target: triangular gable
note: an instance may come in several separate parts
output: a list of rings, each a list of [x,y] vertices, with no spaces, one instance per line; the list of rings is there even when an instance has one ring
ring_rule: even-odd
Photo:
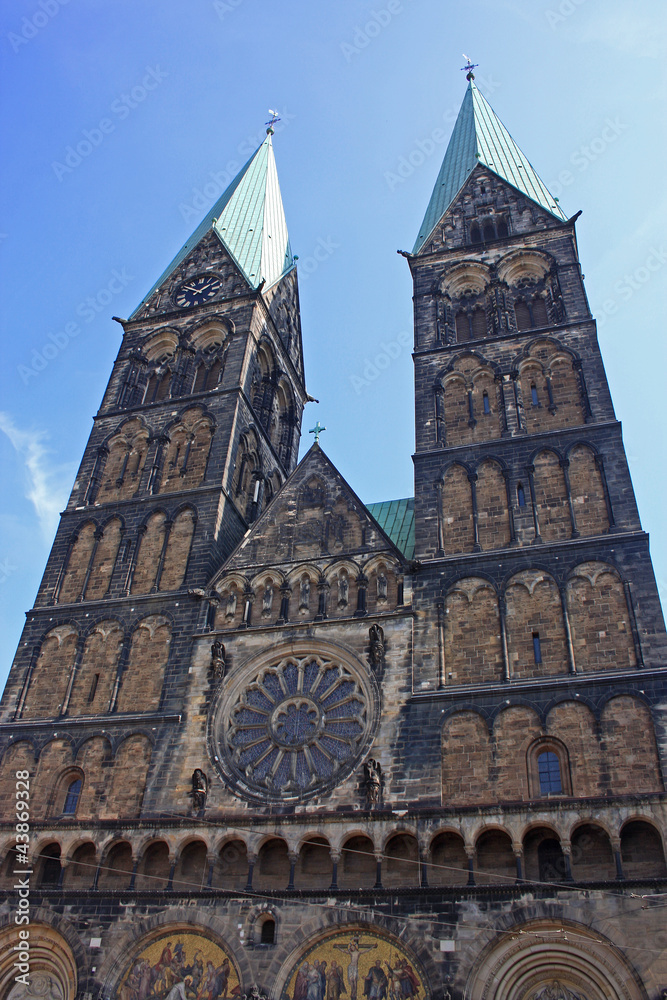
[[[403,561],[402,554],[322,450],[318,444],[313,444],[298,466],[222,567],[215,579],[232,572],[247,574],[249,570],[264,567],[332,559],[346,555],[362,554],[367,561],[374,553],[387,552]]]

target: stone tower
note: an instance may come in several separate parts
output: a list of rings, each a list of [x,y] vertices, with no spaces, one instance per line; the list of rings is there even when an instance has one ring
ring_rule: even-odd
[[[667,960],[659,906],[666,890],[667,647],[656,587],[578,262],[574,228],[479,91],[473,73],[409,264],[415,284],[415,496],[365,506],[316,442],[296,466],[304,387],[296,279],[269,135],[124,326],[123,342],[1,704],[0,727],[0,999],[225,1000],[251,994],[286,1000],[656,1000],[667,987]]]

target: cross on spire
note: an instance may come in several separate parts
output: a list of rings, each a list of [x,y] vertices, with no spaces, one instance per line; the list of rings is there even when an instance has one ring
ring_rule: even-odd
[[[314,443],[319,444],[319,437],[321,433],[326,430],[326,427],[322,426],[318,420],[316,423],[315,427],[309,430],[309,434],[315,434]]]
[[[471,61],[470,57],[463,53],[463,57],[467,60],[466,66],[462,67],[460,71],[467,71],[466,75],[466,79],[470,82],[474,80],[474,76],[473,69],[478,67],[479,64],[475,64]]]
[[[274,135],[274,130],[273,126],[279,121],[281,120],[276,110],[268,109],[272,117],[269,122],[264,123],[268,126],[267,129],[267,135]]]

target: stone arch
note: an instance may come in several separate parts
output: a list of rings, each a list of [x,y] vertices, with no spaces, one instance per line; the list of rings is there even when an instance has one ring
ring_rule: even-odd
[[[260,481],[262,474],[262,465],[259,444],[256,432],[251,428],[241,435],[238,446],[231,487],[232,496],[243,516],[248,520],[254,504],[255,490],[255,483]]]
[[[440,282],[440,291],[454,299],[467,295],[476,295],[483,294],[487,289],[490,283],[490,271],[488,265],[474,260],[465,260],[457,263],[447,269]]]
[[[32,1000],[41,997],[47,997],[51,1000],[75,1000],[78,987],[77,965],[81,958],[80,954],[76,955],[66,938],[53,926],[33,918],[30,924],[28,975],[29,986],[16,982],[17,970],[14,964],[21,955],[15,948],[26,937],[20,936],[25,927],[11,924],[0,929],[0,996],[5,1000]]]
[[[217,854],[214,867],[213,882],[214,886],[230,891],[243,889],[247,883],[249,867],[247,844],[240,838],[227,839],[220,847]]]
[[[98,529],[95,521],[88,521],[77,530],[58,595],[58,603],[63,604],[74,603],[81,599],[92,554],[95,547],[95,540]]]
[[[649,707],[637,697],[619,694],[609,699],[601,711],[600,726],[604,755],[609,771],[609,779],[612,793],[619,795],[646,792],[664,792],[664,787],[661,777],[653,719]]]
[[[121,679],[120,689],[116,709],[120,712],[155,711],[159,706],[165,668],[168,659],[171,640],[171,625],[167,619],[159,615],[152,615],[141,620],[134,631],[131,644],[128,663]]]
[[[311,617],[316,613],[318,604],[317,587],[320,576],[319,570],[313,564],[300,564],[288,577],[288,583],[292,593],[292,616]]]
[[[206,843],[200,839],[191,839],[180,849],[175,870],[173,884],[175,890],[185,893],[205,888],[208,874],[207,847]]]
[[[220,599],[216,613],[214,625],[216,630],[236,628],[243,621],[246,594],[251,594],[252,590],[249,580],[240,574],[236,573],[227,575],[218,583],[216,589],[219,595]]]
[[[175,354],[179,343],[179,336],[177,332],[166,327],[156,331],[151,335],[147,339],[142,346],[142,352],[145,356],[149,364],[164,363]]]
[[[530,881],[565,883],[568,879],[568,871],[558,832],[552,827],[546,824],[538,824],[530,827],[525,833],[523,839],[523,861],[525,878]]]
[[[107,802],[103,813],[104,817],[139,818],[152,751],[151,743],[145,735],[135,734],[123,740],[116,751],[113,763],[113,769]]]
[[[560,458],[552,449],[543,449],[533,459],[534,477],[535,509],[538,517],[540,539],[545,542],[562,541],[572,537],[572,524],[564,472]]]
[[[621,858],[624,876],[629,879],[636,878],[664,878],[667,874],[664,848],[661,836],[656,826],[642,818],[631,818],[624,823],[620,832],[621,848]]]
[[[326,889],[332,884],[333,866],[328,838],[312,833],[302,843],[299,850],[295,874],[295,889]]]
[[[117,620],[110,619],[97,623],[87,637],[84,646],[81,662],[76,673],[66,714],[72,716],[101,714],[108,712],[116,676],[116,671],[124,637],[123,629]]]
[[[445,662],[446,682],[456,684],[469,683],[485,683],[503,680],[503,660],[498,602],[496,593],[490,582],[480,577],[469,577],[457,581],[451,588],[445,598]]]
[[[166,889],[169,879],[171,865],[169,845],[164,839],[154,839],[145,847],[139,860],[136,878],[136,889],[147,889],[153,891],[158,891]]]
[[[475,843],[475,881],[479,884],[492,884],[511,885],[516,881],[517,871],[515,858],[512,845],[512,839],[506,830],[494,827],[482,830],[477,837]]]
[[[522,282],[537,282],[546,277],[554,263],[553,258],[545,252],[534,250],[514,250],[500,258],[497,264],[498,279],[510,286],[517,286]]]
[[[344,616],[352,615],[356,608],[357,598],[357,579],[362,570],[356,563],[348,559],[340,559],[331,564],[325,571],[325,578],[330,587],[328,607],[330,617]]]
[[[93,736],[85,741],[77,752],[75,762],[85,776],[84,782],[77,809],[77,818],[84,820],[96,819],[100,814],[100,808],[105,796],[108,772],[105,767],[111,760],[110,744],[108,738],[101,736]]]
[[[469,470],[460,463],[454,463],[447,468],[443,477],[442,494],[442,517],[445,555],[449,555],[473,551],[475,543],[474,525],[472,501],[472,489]]]
[[[287,887],[290,873],[290,863],[287,842],[281,838],[275,837],[266,840],[261,846],[258,852],[257,869],[258,876],[257,887],[262,890],[274,889],[283,890]]]
[[[432,839],[430,846],[428,876],[429,885],[437,886],[460,885],[466,884],[468,877],[468,861],[463,838],[459,832],[446,830],[436,833]]]
[[[510,915],[501,934],[493,939],[475,962],[460,990],[470,1000],[484,1000],[491,995],[496,1000],[511,1000],[518,995],[534,997],[538,1000],[545,1000],[555,982],[561,996],[582,995],[589,1000],[608,1000],[611,996],[630,1000],[646,1000],[646,995],[633,969],[618,949],[596,929],[592,931],[583,925],[557,918],[543,918],[522,922]]]
[[[513,677],[529,678],[568,673],[568,663],[565,632],[559,588],[551,575],[538,569],[522,571],[511,577],[506,586],[505,595],[507,637],[510,672]]]
[[[548,713],[545,727],[547,736],[555,738],[566,748],[569,771],[571,793],[577,797],[587,797],[605,794],[602,779],[603,757],[599,741],[598,727],[592,711],[587,705],[578,700],[567,698],[552,707]]]
[[[127,889],[129,884],[133,868],[133,853],[131,844],[126,839],[112,842],[105,850],[102,855],[98,885],[100,889]]]
[[[576,566],[567,583],[567,603],[577,670],[582,672],[633,667],[637,665],[633,639],[631,618],[622,581],[614,567],[605,563],[592,561]]]
[[[490,789],[491,748],[489,730],[486,722],[478,712],[471,709],[453,713],[446,721],[443,730],[443,742],[442,746],[443,788],[443,805],[472,804],[487,802],[492,797]]]
[[[164,511],[158,510],[151,514],[140,531],[138,543],[139,548],[132,577],[131,590],[132,594],[148,593],[156,587],[156,582],[167,529],[167,516]]]
[[[469,424],[470,414],[468,399],[468,389],[464,375],[458,372],[454,372],[443,380],[443,388],[446,442],[448,446],[460,445],[472,440],[472,429]]]
[[[572,874],[575,881],[612,880],[616,877],[616,869],[613,850],[609,836],[605,829],[599,824],[594,822],[584,822],[575,827],[571,835],[571,860]]]
[[[92,885],[97,867],[97,851],[95,843],[89,840],[77,845],[69,854],[63,881],[64,888],[71,889],[88,890]]]
[[[102,473],[102,480],[96,498],[96,503],[106,503],[130,498],[138,492],[147,456],[150,436],[147,428],[140,418],[132,418],[121,425],[118,431],[107,440],[106,445],[108,452]]]
[[[370,614],[375,614],[394,609],[397,604],[397,585],[396,566],[394,561],[383,556],[373,557],[364,567],[363,571],[368,581],[367,592],[367,609]]]
[[[64,624],[53,628],[46,634],[41,644],[38,658],[33,670],[21,718],[26,720],[38,718],[59,716],[66,696],[70,673],[75,661],[78,638],[78,632],[74,625]]]
[[[163,461],[159,493],[197,488],[205,477],[214,429],[214,422],[202,406],[194,406],[185,410],[167,432],[169,441]]]
[[[85,592],[85,600],[100,600],[107,594],[115,565],[123,530],[123,523],[119,517],[113,517],[106,523],[98,540],[90,569],[90,574]]]
[[[6,749],[0,764],[0,816],[10,816],[16,802],[17,780],[16,771],[26,771],[29,775],[28,782],[30,783],[35,773],[36,756],[32,744],[26,740],[21,740],[12,744]],[[27,789],[31,794],[31,787]]]
[[[159,582],[159,591],[175,590],[183,585],[188,565],[197,518],[194,509],[187,506],[178,513],[171,524],[165,552],[164,562]]]
[[[529,798],[526,767],[521,765],[526,759],[526,754],[531,743],[542,734],[539,717],[532,707],[517,704],[503,707],[495,716],[493,728],[493,741],[495,749],[495,764],[497,798],[502,801],[515,801]]]
[[[575,516],[577,532],[581,536],[599,535],[608,532],[610,526],[598,454],[592,446],[582,442],[578,442],[570,447],[568,451],[570,489]]]
[[[369,836],[356,832],[346,838],[341,847],[341,862],[339,866],[338,879],[340,888],[345,889],[371,888],[374,884],[376,879],[376,869],[375,850],[373,842]]]
[[[382,873],[383,885],[388,888],[416,886],[420,885],[420,864],[418,842],[414,834],[407,831],[392,832],[387,840],[384,850]]]
[[[196,352],[206,352],[212,354],[219,351],[224,345],[230,333],[228,322],[220,320],[212,320],[195,327],[190,334],[190,341]]]
[[[509,513],[507,499],[507,489],[501,464],[493,458],[487,458],[480,463],[476,470],[477,477],[476,490],[478,517],[478,530],[479,544],[482,550],[490,550],[508,547],[511,540]]]

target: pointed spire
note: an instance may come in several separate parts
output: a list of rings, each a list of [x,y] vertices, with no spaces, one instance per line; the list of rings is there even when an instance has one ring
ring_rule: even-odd
[[[566,216],[475,84],[471,71],[468,85],[425,216],[412,252],[417,254],[427,241],[435,227],[446,212],[478,163],[483,165],[561,221],[566,221]]]
[[[223,193],[132,315],[134,316],[155,291],[208,232],[213,230],[239,266],[250,286],[256,289],[263,280],[266,286],[272,285],[294,265],[280,189],[272,143],[273,128],[268,128],[266,138]]]

